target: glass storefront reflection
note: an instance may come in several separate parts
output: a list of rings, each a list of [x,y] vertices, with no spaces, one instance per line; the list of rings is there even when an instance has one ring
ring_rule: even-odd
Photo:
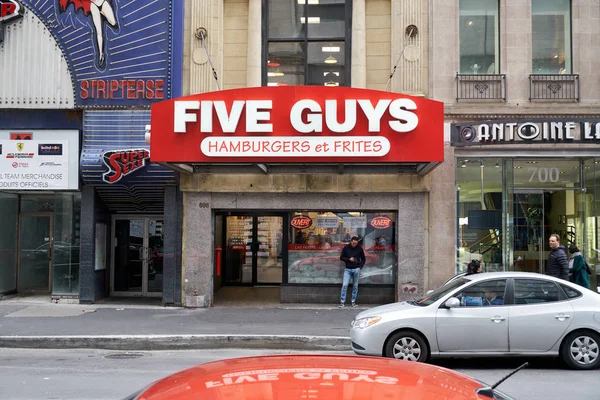
[[[282,252],[283,238],[283,217],[279,216],[258,216],[257,235],[258,244],[257,259],[257,282],[262,283],[281,283],[283,262]]]
[[[148,222],[148,241],[147,258],[148,292],[158,293],[163,291],[163,275],[164,253],[164,243],[163,230],[164,220],[150,219]]]
[[[79,293],[79,271],[80,249],[80,221],[81,197],[79,193],[57,193],[55,196],[54,207],[55,211],[54,218],[53,237],[52,284],[52,290],[53,294],[69,294],[73,295]]]
[[[0,268],[0,294],[10,292],[16,290],[17,280],[17,237],[19,201],[18,195],[5,193],[0,193],[0,212],[2,212],[3,229],[0,232],[0,258],[2,261]]]
[[[53,255],[51,238],[52,226],[52,215],[29,215],[25,214],[20,217],[20,249],[18,289],[25,292],[37,291],[44,292],[49,291],[50,266]]]
[[[586,260],[592,269],[592,274],[590,277],[590,283],[591,289],[600,292],[600,237],[598,230],[600,227],[600,159],[585,160],[584,167],[585,189],[584,200],[582,201],[585,212],[585,221],[584,221],[586,236],[585,245],[582,251]]]
[[[574,243],[583,250],[590,265],[600,264],[597,228],[600,211],[598,196],[600,187],[599,161],[592,159],[511,159],[489,158],[468,159],[458,158],[456,172],[457,214],[457,272],[463,271],[472,259],[482,260],[485,271],[512,270],[544,273],[549,251],[547,242],[550,234],[558,234],[565,248]],[[597,285],[597,277],[593,275],[594,285]]]
[[[298,212],[291,215],[290,240],[288,247],[288,257],[289,261],[288,278],[289,283],[316,284],[341,284],[343,276],[344,264],[339,258],[343,246],[347,244],[352,236],[360,237],[359,243],[364,249],[366,257],[366,263],[361,273],[360,284],[394,284],[394,271],[397,265],[397,258],[395,250],[395,222],[396,214],[392,212],[378,212],[374,213],[354,212]],[[302,223],[294,224],[294,217],[304,216]]]
[[[474,259],[482,261],[485,271],[494,271],[502,269],[502,241],[504,230],[502,221],[503,199],[503,171],[501,159],[461,159],[457,164],[456,178],[457,182],[456,188],[458,227],[457,258],[457,272],[464,272],[469,262]]]

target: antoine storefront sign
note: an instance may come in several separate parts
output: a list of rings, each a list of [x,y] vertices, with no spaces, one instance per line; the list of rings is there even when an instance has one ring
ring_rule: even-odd
[[[443,162],[443,104],[435,101],[388,92],[338,87],[295,86],[235,89],[201,94],[152,104],[151,146],[152,162],[207,163],[277,162],[282,163],[370,163],[374,162],[393,163]]]
[[[451,141],[454,146],[490,145],[497,144],[541,144],[548,143],[557,144],[580,143],[589,143],[598,144],[600,140],[600,120],[561,120],[549,119],[547,120],[535,120],[501,121],[469,123],[458,123],[452,125]]]

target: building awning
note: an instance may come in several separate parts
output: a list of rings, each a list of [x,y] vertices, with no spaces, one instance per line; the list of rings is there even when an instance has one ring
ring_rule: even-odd
[[[444,151],[443,103],[396,93],[340,87],[286,86],[236,89],[199,94],[153,104],[151,112],[150,142],[151,160],[183,173],[355,173],[426,174],[443,161]]]

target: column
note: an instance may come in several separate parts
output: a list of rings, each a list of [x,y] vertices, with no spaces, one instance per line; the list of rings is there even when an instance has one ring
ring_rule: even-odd
[[[397,69],[390,85],[391,91],[405,93],[413,95],[428,95],[428,55],[429,49],[428,5],[426,0],[392,0],[391,7],[391,17],[393,22],[391,26],[391,47],[392,67],[397,64]]]
[[[196,37],[197,28],[205,28],[209,34],[206,40],[206,47],[213,63],[222,88],[223,82],[222,44],[223,36],[223,0],[204,0],[200,1],[186,1],[186,15],[189,11],[190,17],[185,19],[190,28],[185,30],[185,34],[189,43],[187,55],[184,55],[184,65],[189,75],[189,80],[184,79],[184,84],[189,81],[189,93],[194,94],[218,90],[208,58],[205,51],[203,41]]]
[[[84,186],[82,192],[81,204],[80,247],[80,294],[79,301],[83,304],[90,304],[95,302],[95,217],[96,195],[94,186]]]
[[[261,86],[262,82],[261,75],[262,34],[261,0],[249,0],[248,19],[248,38],[247,61],[247,87],[256,87]]]
[[[366,59],[366,19],[365,0],[354,0],[352,3],[352,45],[351,72],[351,86],[357,88],[366,88],[366,76],[367,72]]]
[[[163,271],[163,280],[162,297],[163,305],[173,305],[175,301],[175,293],[177,238],[181,233],[177,231],[177,221],[178,217],[177,208],[177,187],[171,186],[165,187],[164,196],[164,248]]]

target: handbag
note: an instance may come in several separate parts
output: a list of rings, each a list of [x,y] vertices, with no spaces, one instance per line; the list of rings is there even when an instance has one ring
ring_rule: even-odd
[[[586,267],[586,268],[588,275],[592,275],[593,273],[593,272],[590,266],[589,265],[586,260],[584,260]]]

